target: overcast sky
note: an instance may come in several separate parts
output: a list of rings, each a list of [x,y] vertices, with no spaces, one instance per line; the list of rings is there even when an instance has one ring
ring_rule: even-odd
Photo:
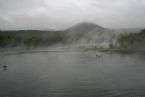
[[[0,0],[0,29],[10,30],[10,29],[14,30],[15,29],[45,29],[43,30],[52,29],[63,29],[71,26],[77,23],[82,22],[87,22],[85,21],[93,22],[104,27],[111,28],[145,28],[145,0]]]

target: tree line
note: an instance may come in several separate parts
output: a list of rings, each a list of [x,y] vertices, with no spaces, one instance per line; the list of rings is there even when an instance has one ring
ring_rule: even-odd
[[[135,33],[123,34],[119,36],[117,41],[119,48],[133,49],[136,50],[134,49],[141,50],[145,50],[145,30],[144,28],[141,32],[137,33]]]
[[[65,33],[66,32],[60,31],[47,31],[31,30],[20,30],[18,31],[0,31],[0,47],[6,47],[8,46],[13,47],[22,45],[23,46],[37,46],[48,45],[62,43],[64,44],[66,41],[67,37]]]

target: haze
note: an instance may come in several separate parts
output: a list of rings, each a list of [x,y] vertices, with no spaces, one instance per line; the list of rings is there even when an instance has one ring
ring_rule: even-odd
[[[145,19],[144,21],[145,13],[145,0],[0,0],[0,29],[3,30],[9,30],[30,29],[42,30],[55,29],[64,29],[69,27],[80,22],[89,21],[89,22],[93,22],[104,27],[109,28],[144,28],[145,26]]]

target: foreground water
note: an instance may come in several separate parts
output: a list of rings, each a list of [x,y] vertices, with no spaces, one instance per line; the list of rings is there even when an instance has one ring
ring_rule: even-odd
[[[92,50],[87,52],[43,52],[27,53],[23,53],[7,55],[0,55],[0,63],[9,66],[5,70],[1,65],[0,70],[0,97],[135,97],[139,96],[141,97],[145,97],[145,56],[138,54],[121,54],[103,53],[103,58],[97,58]]]

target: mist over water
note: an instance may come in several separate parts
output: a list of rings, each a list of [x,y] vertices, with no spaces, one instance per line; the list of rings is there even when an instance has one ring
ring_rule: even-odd
[[[24,53],[7,55],[0,56],[0,60],[1,64],[5,64],[9,67],[5,70],[0,66],[0,96],[3,97],[9,96],[7,97],[88,97],[93,96],[106,97],[124,97],[141,96],[145,95],[144,90],[145,92],[145,87],[144,83],[145,79],[144,76],[145,72],[144,70],[145,66],[144,61],[145,56],[138,54],[123,54],[103,53],[103,58],[97,58],[94,51],[90,51],[84,52],[80,51],[66,52],[58,51],[60,52],[38,52],[32,53],[28,52]]]
[[[144,30],[145,23],[144,19],[145,15],[145,0],[0,0],[0,97],[145,97],[145,28]]]

